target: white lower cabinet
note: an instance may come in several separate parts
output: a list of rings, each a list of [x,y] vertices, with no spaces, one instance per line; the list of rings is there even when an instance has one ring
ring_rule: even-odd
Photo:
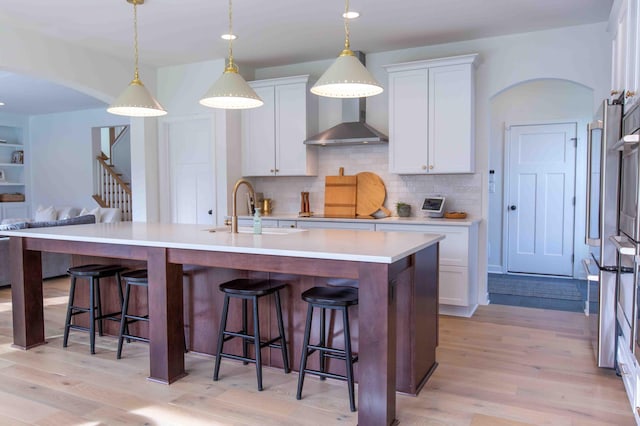
[[[478,225],[475,221],[472,225],[456,225],[390,224],[381,223],[376,225],[376,231],[420,232],[445,235],[445,239],[440,242],[439,271],[439,308],[441,314],[470,317],[475,311],[478,305],[478,258],[476,249],[478,238]]]
[[[618,369],[622,378],[629,401],[632,407],[637,407],[637,396],[638,376],[639,370],[637,362],[628,345],[625,336],[619,336],[617,348],[617,355]],[[634,415],[638,416],[637,410],[634,410]],[[635,420],[639,420],[637,416]]]

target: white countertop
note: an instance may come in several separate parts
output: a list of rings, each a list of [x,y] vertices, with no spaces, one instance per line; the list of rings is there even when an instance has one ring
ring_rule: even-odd
[[[306,230],[294,229],[263,229],[264,233],[260,235],[249,233],[230,234],[229,227],[215,228],[216,232],[209,232],[210,228],[204,225],[170,224],[154,224],[138,222],[121,222],[39,228],[10,231],[3,231],[3,235],[72,241],[173,248],[252,254],[384,263],[392,263],[444,239],[443,235],[420,233],[385,232],[321,229]]]
[[[270,214],[261,217],[266,220],[285,220],[308,221],[339,222],[371,223],[390,224],[430,225],[461,226],[471,226],[481,221],[478,218],[468,217],[464,219],[451,219],[441,218],[419,217],[401,217],[393,216],[379,219],[373,218],[347,218],[325,217],[319,215],[308,217],[301,217],[296,214]],[[251,219],[253,216],[243,215],[238,218],[247,219]]]

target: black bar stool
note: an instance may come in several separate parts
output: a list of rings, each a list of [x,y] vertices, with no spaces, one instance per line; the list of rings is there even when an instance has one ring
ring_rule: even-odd
[[[123,298],[123,292],[120,283],[120,274],[127,268],[117,265],[106,265],[90,264],[69,268],[67,272],[71,277],[70,292],[64,332],[63,347],[67,347],[68,343],[69,332],[71,329],[84,331],[88,331],[90,335],[90,342],[91,354],[95,354],[95,323],[98,323],[99,336],[103,336],[103,320],[107,319],[109,320],[120,321],[121,311],[111,313],[103,314],[102,309],[100,287],[100,278],[116,277],[120,306],[122,306]],[[76,283],[78,278],[87,279],[90,285],[89,290],[89,306],[86,307],[74,305]],[[72,317],[88,311],[90,318],[90,325],[88,328],[80,325],[72,324]]]
[[[139,321],[149,322],[149,315],[130,315],[128,310],[131,288],[131,286],[136,286],[148,288],[148,279],[147,270],[142,270],[135,270],[122,274],[122,278],[125,282],[125,288],[120,327],[117,352],[117,359],[121,359],[124,338],[127,338],[127,341],[134,340],[146,342],[150,342],[148,338],[130,334],[128,326]]]
[[[339,286],[341,287],[314,287],[302,293],[301,298],[308,303],[308,308],[299,374],[297,393],[296,398],[301,399],[303,384],[306,373],[316,375],[323,379],[327,377],[347,381],[351,412],[356,411],[354,391],[353,368],[353,363],[357,362],[358,356],[354,356],[351,349],[351,345],[348,310],[349,306],[358,305],[358,288]],[[326,339],[326,309],[342,311],[343,315],[345,349],[343,350],[327,346]],[[326,357],[346,360],[346,376],[331,373],[326,371]],[[310,344],[310,338],[314,308],[319,308],[321,313],[320,322],[319,344]],[[320,363],[320,370],[307,369],[308,356],[315,352],[319,351]]]
[[[219,373],[221,358],[228,358],[243,361],[245,364],[251,362],[256,364],[258,391],[263,391],[262,380],[262,371],[261,348],[268,347],[281,349],[285,373],[290,373],[289,359],[284,329],[279,291],[288,285],[282,282],[266,280],[245,279],[241,278],[220,284],[219,288],[225,295],[222,315],[218,337],[216,359],[213,380],[217,382]],[[277,337],[263,342],[260,335],[258,302],[258,298],[274,294],[279,333]],[[228,315],[229,301],[231,297],[242,299],[242,330],[235,332],[225,330]],[[243,340],[243,356],[223,352],[224,342],[237,337]],[[247,304],[250,299],[253,305],[253,335],[248,334],[248,319]],[[253,344],[255,349],[255,360],[248,356],[248,344]]]
[[[129,325],[140,321],[148,323],[149,319],[148,313],[144,315],[134,315],[129,313],[129,305],[131,286],[143,287],[148,289],[148,271],[145,269],[141,269],[123,273],[122,278],[125,282],[125,288],[120,327],[118,342],[117,359],[121,359],[124,339],[128,342],[132,340],[140,341],[148,343],[150,339],[129,333]],[[188,353],[185,336],[184,341],[184,350]]]

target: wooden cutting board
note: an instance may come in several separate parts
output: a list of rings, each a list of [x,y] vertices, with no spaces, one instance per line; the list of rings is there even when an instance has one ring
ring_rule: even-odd
[[[383,204],[386,197],[386,189],[383,181],[377,174],[370,172],[361,172],[356,175],[357,181],[357,185],[356,198],[357,202],[356,209],[356,214],[359,216],[370,216],[374,213],[383,208]]]
[[[356,195],[357,176],[344,176],[344,168],[340,167],[338,176],[325,176],[325,183],[324,215],[334,217],[356,217]]]

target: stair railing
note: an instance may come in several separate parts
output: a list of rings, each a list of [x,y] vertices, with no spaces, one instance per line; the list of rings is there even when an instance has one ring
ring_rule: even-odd
[[[132,202],[131,189],[129,185],[121,179],[120,175],[113,170],[113,166],[107,163],[107,157],[103,155],[97,157],[96,179],[94,179],[95,185],[93,198],[102,208],[120,208],[123,221],[132,221]]]

